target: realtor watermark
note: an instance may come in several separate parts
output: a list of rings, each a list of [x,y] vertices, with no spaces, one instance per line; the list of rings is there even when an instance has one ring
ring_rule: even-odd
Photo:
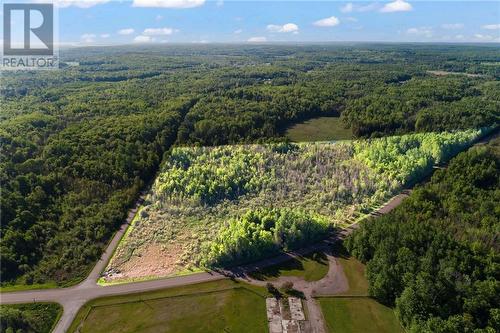
[[[3,31],[2,49],[0,67],[1,70],[50,70],[57,69],[59,65],[57,38],[57,15],[56,8],[53,3],[49,2],[43,3],[41,1],[33,2],[24,2],[14,1],[12,2],[4,2],[2,7]]]

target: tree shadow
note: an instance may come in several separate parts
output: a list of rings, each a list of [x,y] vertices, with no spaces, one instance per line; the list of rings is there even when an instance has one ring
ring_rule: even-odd
[[[294,289],[292,289],[287,292],[287,293],[289,296],[296,297],[301,299],[305,299],[306,298],[304,293],[301,291]]]
[[[328,259],[325,253],[321,252],[313,252],[313,253],[301,256],[295,257],[290,257],[290,259],[280,264],[274,265],[264,268],[255,271],[248,274],[251,278],[262,281],[266,280],[280,277],[283,271],[290,271],[294,270],[299,271],[305,271],[305,268],[303,262],[309,260],[314,261],[322,265],[328,265]]]
[[[277,278],[281,275],[281,271],[292,270],[304,270],[304,267],[301,261],[296,258],[289,258],[291,259],[283,263],[271,266],[257,270],[249,274],[249,276],[257,280],[263,281],[268,279]]]
[[[345,247],[342,242],[335,242],[331,247],[331,252],[334,257],[338,257],[340,258],[347,259],[351,257],[350,253],[348,251]]]

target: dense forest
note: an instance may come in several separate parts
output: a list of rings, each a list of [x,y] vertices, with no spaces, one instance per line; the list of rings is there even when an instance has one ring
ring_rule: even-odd
[[[350,252],[367,264],[367,273],[370,294],[384,303],[396,307],[396,313],[408,332],[448,333],[465,332],[500,332],[499,233],[500,209],[500,138],[485,146],[475,147],[453,159],[447,169],[437,170],[430,182],[417,188],[404,203],[388,215],[377,218],[376,223],[367,222],[346,242]]]
[[[28,284],[48,282],[62,284],[82,278],[95,261],[145,184],[152,180],[165,154],[173,144],[217,145],[227,143],[281,140],[287,125],[322,115],[340,116],[358,137],[373,137],[417,131],[449,130],[492,125],[499,122],[500,110],[498,48],[494,46],[386,45],[363,45],[331,44],[327,45],[210,46],[128,47],[68,49],[61,51],[61,70],[48,72],[7,73],[1,77],[0,154],[1,216],[1,277],[3,282]],[[463,73],[459,75],[435,75],[435,70]]]
[[[2,305],[0,308],[0,318],[3,318],[0,322],[0,332],[11,333],[50,333],[53,327],[52,326],[60,316],[62,313],[62,308],[59,304],[53,303],[36,303],[31,304]]]

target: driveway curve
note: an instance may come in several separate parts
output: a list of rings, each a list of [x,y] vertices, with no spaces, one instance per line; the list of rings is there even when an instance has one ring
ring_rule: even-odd
[[[63,333],[67,331],[80,308],[87,302],[98,297],[110,296],[150,291],[229,278],[246,278],[248,273],[263,268],[285,262],[294,257],[301,256],[319,250],[326,250],[332,242],[344,238],[359,226],[354,224],[323,241],[296,251],[286,253],[251,264],[225,270],[205,272],[176,277],[107,286],[97,285],[97,281],[130,223],[133,219],[142,201],[142,197],[130,212],[126,221],[120,228],[111,241],[102,256],[86,279],[77,285],[68,288],[35,290],[1,293],[0,300],[1,304],[9,304],[39,302],[57,302],[63,306],[63,313],[53,333]],[[392,198],[381,208],[373,213],[374,216],[387,213],[398,205],[408,195],[407,191]],[[318,318],[318,322],[322,322],[322,319]],[[322,316],[320,311],[317,316]],[[311,302],[311,307],[315,306]]]

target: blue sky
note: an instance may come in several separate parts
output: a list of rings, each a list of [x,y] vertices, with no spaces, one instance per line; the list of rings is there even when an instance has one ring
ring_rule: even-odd
[[[500,1],[418,1],[402,0],[373,2],[315,1],[275,1],[141,0],[121,1],[99,0],[55,0],[59,8],[59,41],[63,44],[86,45],[140,43],[164,43],[231,42],[287,42],[356,41],[427,42],[500,42]]]

